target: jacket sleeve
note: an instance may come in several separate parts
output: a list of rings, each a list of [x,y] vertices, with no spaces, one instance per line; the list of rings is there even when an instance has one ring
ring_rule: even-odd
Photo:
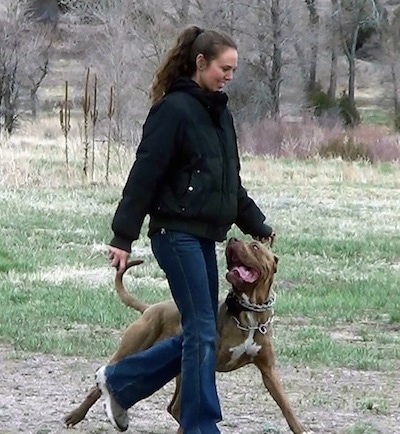
[[[272,228],[264,222],[266,218],[254,201],[248,196],[247,192],[240,182],[238,193],[238,213],[236,221],[236,224],[243,233],[263,238],[268,238],[272,233]]]
[[[184,116],[169,100],[165,99],[151,108],[143,127],[143,135],[136,154],[136,159],[133,165],[122,193],[122,198],[119,203],[112,222],[112,229],[115,235],[109,244],[129,252],[131,251],[131,245],[134,240],[138,239],[145,216],[149,213],[151,205],[158,187],[163,178],[178,145],[182,139],[182,128]]]

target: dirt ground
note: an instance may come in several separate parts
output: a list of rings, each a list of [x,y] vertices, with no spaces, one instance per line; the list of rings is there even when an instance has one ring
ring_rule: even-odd
[[[10,347],[0,347],[0,434],[22,433],[29,434],[80,434],[84,433],[99,434],[115,433],[105,418],[102,405],[99,401],[88,414],[87,419],[69,431],[62,424],[62,417],[79,402],[92,384],[93,373],[105,360],[98,360],[16,352]],[[369,372],[346,370],[314,370],[306,368],[282,367],[279,371],[296,412],[307,428],[315,433],[366,433],[400,434],[400,406],[399,402],[400,377],[378,372]],[[264,390],[259,374],[253,367],[247,367],[230,374],[218,374],[218,385],[225,419],[220,425],[222,433],[249,434],[281,434],[290,432],[276,404]],[[130,410],[131,424],[128,433],[168,434],[176,431],[176,425],[165,409],[174,385],[170,384],[150,398],[139,403]],[[369,426],[369,430],[355,430],[363,424]]]

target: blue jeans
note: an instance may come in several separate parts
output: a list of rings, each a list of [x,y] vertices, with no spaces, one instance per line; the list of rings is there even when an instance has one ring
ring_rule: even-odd
[[[218,302],[218,272],[214,241],[175,231],[162,230],[151,236],[152,250],[160,266],[166,274],[172,294],[180,312],[183,330],[182,334],[167,338],[144,351],[128,356],[115,364],[106,368],[107,383],[115,398],[122,407],[127,409],[143,398],[148,397],[181,372],[181,411],[180,422],[185,434],[215,434],[220,432],[216,425],[221,419],[221,412],[215,383],[217,318]]]

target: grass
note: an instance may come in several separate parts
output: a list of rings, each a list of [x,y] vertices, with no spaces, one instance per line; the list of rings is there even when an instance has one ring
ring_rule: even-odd
[[[280,258],[276,284],[278,295],[275,326],[276,346],[280,363],[379,370],[394,369],[399,366],[400,292],[400,167],[394,163],[369,164],[365,162],[312,159],[297,161],[246,156],[243,160],[243,182],[262,209],[266,212],[278,235],[274,251]],[[122,305],[112,289],[113,271],[109,268],[106,256],[106,245],[111,236],[110,223],[132,160],[130,150],[113,151],[111,185],[106,185],[100,180],[90,185],[83,183],[79,176],[79,144],[71,143],[72,175],[67,183],[62,163],[62,145],[53,139],[38,139],[33,130],[30,141],[25,137],[1,145],[0,173],[4,175],[0,184],[0,341],[14,345],[17,349],[71,355],[107,357],[114,349],[121,332],[137,315]],[[152,256],[144,227],[141,237],[134,245],[133,255],[143,257],[146,262],[127,277],[128,287],[149,302],[169,298],[169,289]],[[361,408],[385,412],[383,399],[371,397],[359,404]],[[222,294],[229,290],[224,275],[223,244],[218,247]],[[372,428],[358,426],[347,433],[370,433]],[[50,123],[44,127],[46,137],[52,137]],[[243,236],[234,227],[229,235]],[[98,174],[102,173],[102,161],[99,156]]]
[[[360,423],[349,428],[344,431],[344,434],[380,434],[381,432],[382,431],[376,429],[372,426],[368,424]]]
[[[385,111],[380,108],[370,107],[367,109],[360,109],[360,111],[363,122],[376,125],[382,125],[392,127],[394,122],[393,121],[393,115],[389,111]]]

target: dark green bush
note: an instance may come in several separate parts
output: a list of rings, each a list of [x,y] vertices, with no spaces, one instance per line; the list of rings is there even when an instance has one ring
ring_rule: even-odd
[[[341,119],[343,120],[344,125],[353,127],[359,124],[361,120],[361,118],[356,106],[351,104],[348,96],[346,92],[343,92],[341,96],[337,101],[337,103]]]
[[[317,87],[314,91],[309,97],[309,102],[310,106],[314,108],[314,116],[321,117],[325,113],[329,111],[336,106],[336,101],[331,99],[328,93]]]

